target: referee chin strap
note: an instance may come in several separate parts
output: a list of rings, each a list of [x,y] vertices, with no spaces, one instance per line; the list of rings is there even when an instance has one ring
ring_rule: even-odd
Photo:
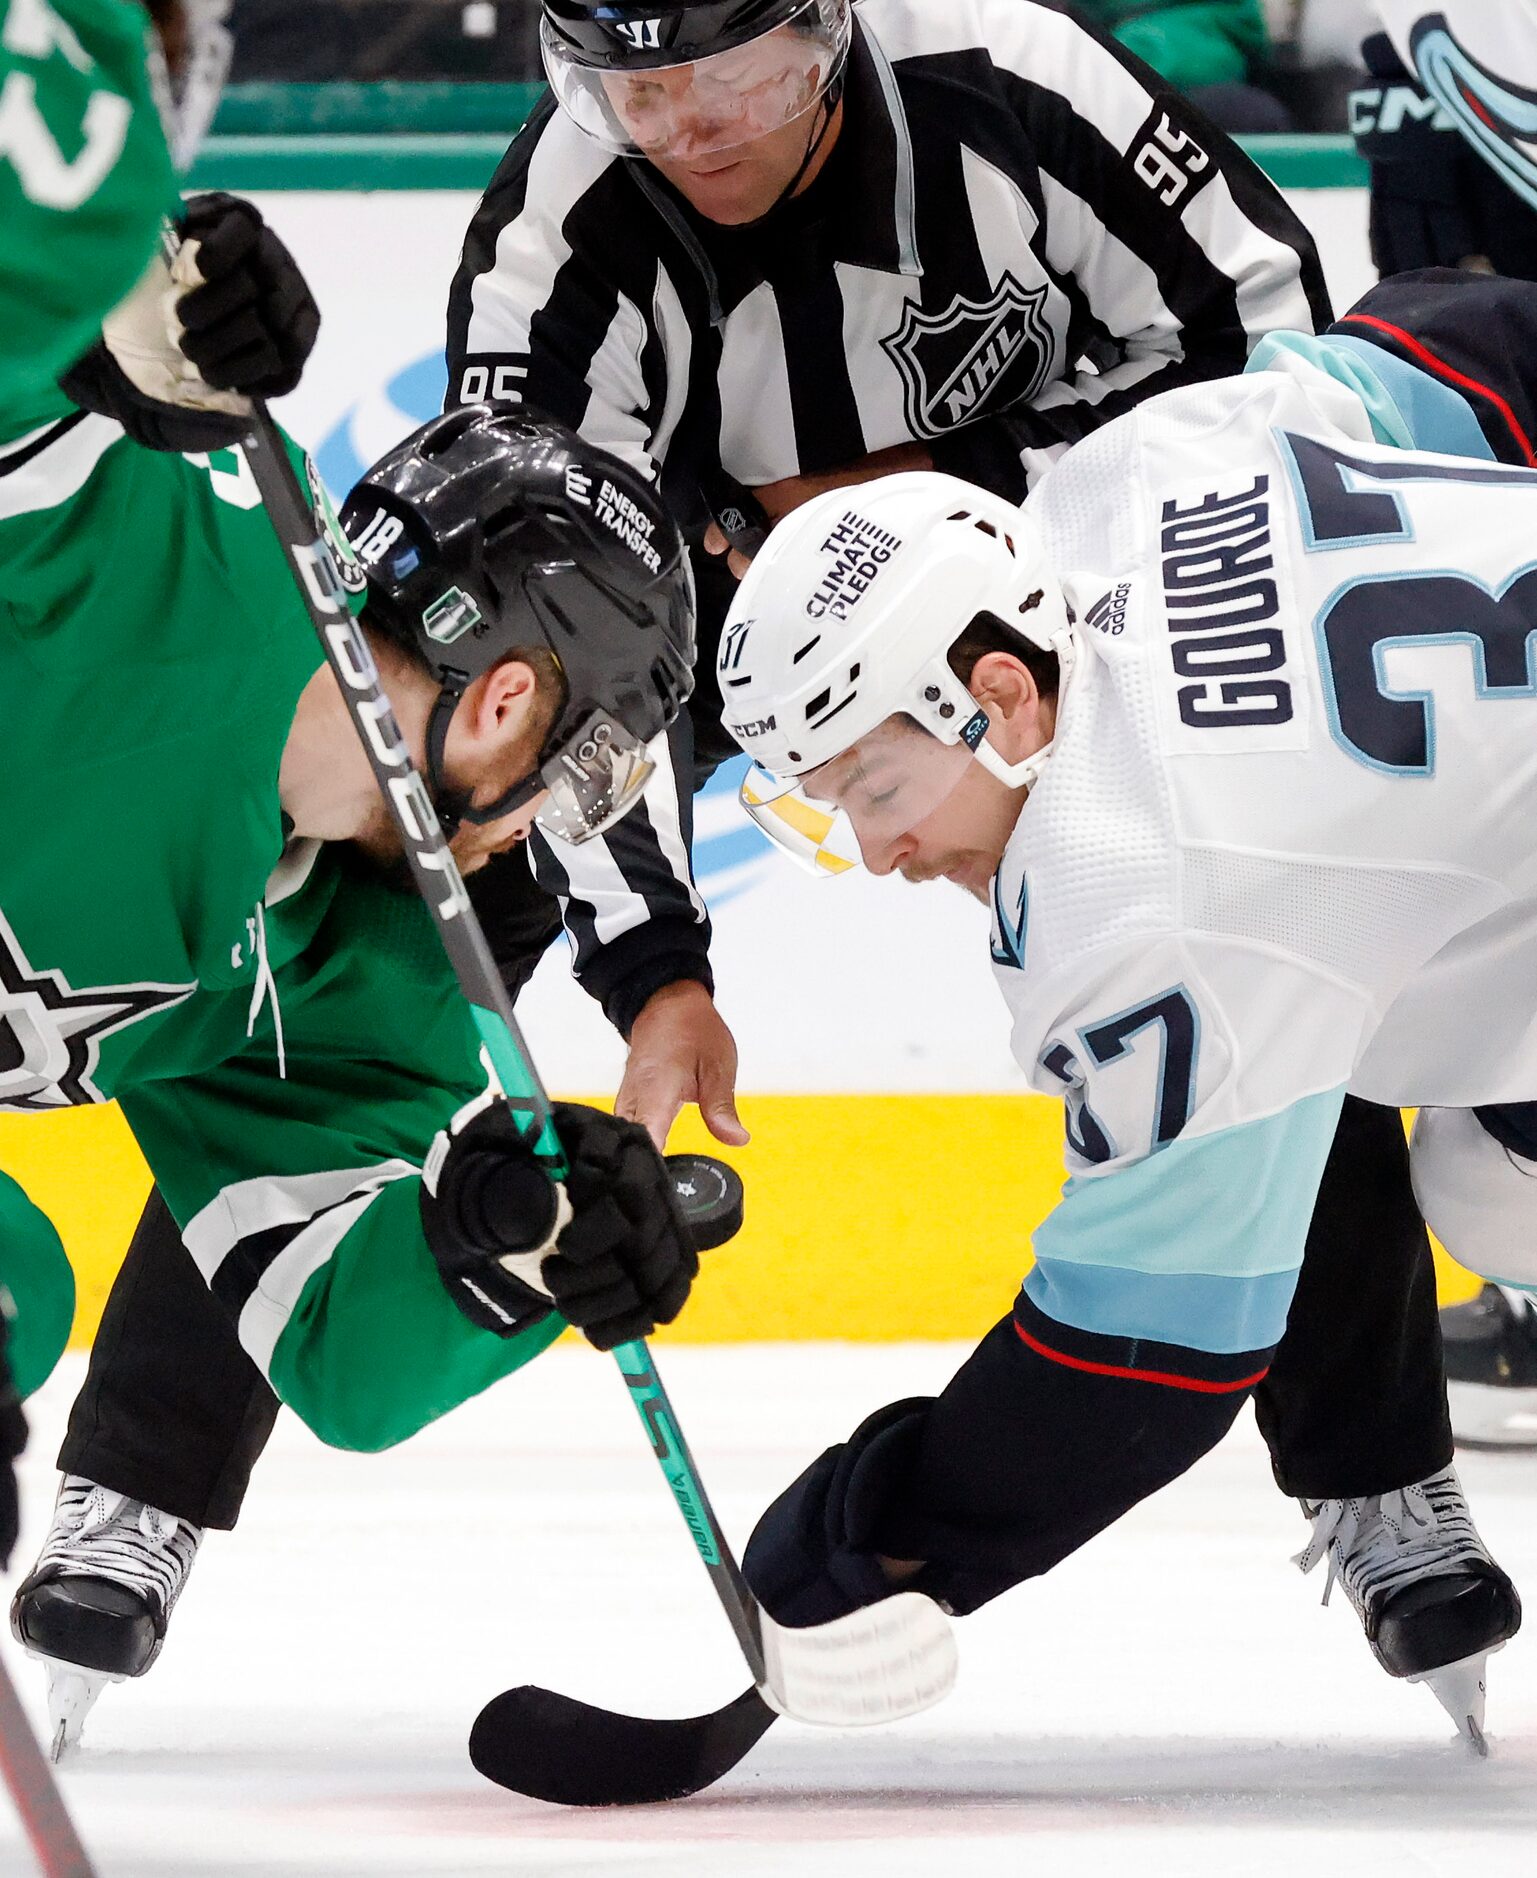
[[[821,120],[808,142],[807,148],[795,173],[773,203],[763,214],[743,226],[759,228],[793,197],[825,142],[842,98],[846,74],[842,71],[819,101],[822,112]]]

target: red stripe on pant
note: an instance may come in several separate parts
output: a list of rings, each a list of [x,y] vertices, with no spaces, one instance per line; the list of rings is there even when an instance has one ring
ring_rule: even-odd
[[[1174,1374],[1098,1363],[1068,1355],[1052,1349],[1032,1336],[1015,1320],[1014,1327],[1022,1342],[1034,1352],[1062,1366],[1092,1374],[1151,1383],[1206,1394],[1234,1393],[1256,1386],[1268,1372],[1268,1365],[1249,1377],[1233,1381],[1217,1381],[1178,1376]]]
[[[1531,467],[1537,467],[1537,453],[1523,431],[1510,404],[1490,387],[1452,368],[1406,331],[1376,316],[1354,313],[1345,315],[1340,325],[1361,324],[1375,328],[1391,336],[1441,377],[1472,391],[1491,402],[1498,410]]]

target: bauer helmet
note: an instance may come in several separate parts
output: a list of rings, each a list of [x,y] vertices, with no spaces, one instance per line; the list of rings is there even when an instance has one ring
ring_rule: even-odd
[[[540,37],[545,70],[558,102],[583,132],[613,153],[629,156],[666,157],[685,136],[690,157],[700,158],[751,142],[801,118],[825,98],[835,103],[853,33],[849,0],[561,0],[544,0]]]
[[[427,777],[449,823],[495,821],[546,788],[551,793],[537,820],[551,834],[577,843],[599,833],[633,806],[655,766],[645,747],[674,721],[693,688],[695,605],[691,568],[680,535],[653,487],[638,472],[565,428],[482,404],[457,409],[430,421],[375,464],[350,493],[341,519],[367,578],[366,621],[423,661],[440,687],[427,732]],[[487,807],[473,807],[448,791],[442,766],[449,721],[472,680],[509,656],[540,648],[554,655],[564,683],[561,703],[534,770]]]
[[[854,831],[884,836],[922,819],[957,785],[973,757],[1010,788],[1033,784],[1050,747],[1012,764],[987,740],[989,717],[947,663],[950,647],[980,615],[1029,646],[1056,654],[1064,683],[1074,661],[1067,602],[1033,523],[1016,505],[937,471],[912,472],[829,492],[795,510],[774,529],[740,585],[721,639],[718,663],[726,729],[757,765],[742,789],[742,804],[777,843],[822,872],[840,872],[856,862],[844,809],[853,814]],[[852,772],[862,780],[857,813],[843,786]]]

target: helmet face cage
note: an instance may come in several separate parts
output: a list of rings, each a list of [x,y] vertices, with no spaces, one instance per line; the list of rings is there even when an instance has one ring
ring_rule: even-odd
[[[758,0],[757,4],[718,5],[651,12],[628,7],[566,8],[548,3],[541,24],[541,48],[547,76],[562,108],[586,135],[615,154],[659,160],[703,158],[749,144],[799,120],[818,105],[844,69],[852,30],[849,0]]]

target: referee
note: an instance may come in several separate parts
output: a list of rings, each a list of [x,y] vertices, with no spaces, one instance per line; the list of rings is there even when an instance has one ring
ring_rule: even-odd
[[[546,0],[542,37],[553,89],[509,150],[472,222],[449,304],[450,401],[525,401],[644,468],[700,546],[701,684],[646,801],[605,840],[535,854],[542,892],[518,852],[482,872],[475,894],[509,985],[520,984],[556,925],[552,892],[563,902],[579,975],[631,1044],[617,1106],[661,1135],[690,1100],[724,1141],[745,1139],[734,1109],[735,1047],[712,1002],[708,919],[689,872],[691,793],[733,747],[720,729],[712,644],[734,585],[718,520],[750,551],[750,493],[771,521],[823,489],[901,467],[939,466],[1017,499],[1071,442],[1155,392],[1235,372],[1268,330],[1322,327],[1330,313],[1311,240],[1260,172],[1146,68],[1057,7],[1026,0],[799,0],[630,5]],[[1314,1499],[1389,1490],[1437,1471],[1450,1457],[1428,1243],[1411,1202],[1398,1115],[1348,1102],[1290,1324],[1258,1406],[1285,1491]],[[112,1540],[133,1546],[139,1501],[195,1527],[232,1525],[274,1408],[153,1201],[113,1296],[62,1454],[64,1469],[132,1497]]]
[[[1331,314],[1312,241],[1260,171],[1148,68],[1060,8],[1023,0],[779,0],[705,0],[704,4],[545,0],[541,42],[552,89],[511,146],[469,228],[447,315],[450,401],[525,400],[657,476],[676,516],[714,551],[727,545],[710,516],[743,511],[730,492],[745,485],[772,521],[822,489],[901,468],[941,467],[1016,500],[1069,444],[1156,392],[1236,372],[1270,329],[1321,329]],[[578,975],[632,1044],[618,1106],[662,1135],[683,1101],[716,1094],[734,1069],[734,1051],[709,1002],[708,922],[689,875],[686,804],[705,773],[736,748],[720,737],[711,651],[732,583],[706,560],[700,572],[702,641],[690,752],[686,724],[675,735],[676,785],[580,856],[535,852],[539,878],[564,900]],[[665,981],[677,988],[637,1022],[644,1001]]]
[[[766,0],[682,4],[544,0],[543,49],[552,92],[513,143],[471,224],[449,303],[449,398],[526,401],[628,457],[658,479],[683,524],[717,555],[750,506],[731,492],[750,491],[771,522],[821,491],[897,469],[938,467],[1018,500],[1067,446],[1153,394],[1238,371],[1269,329],[1321,330],[1331,315],[1312,241],[1269,183],[1235,146],[1134,58],[1057,5],[1029,0]],[[1347,1099],[1286,1336],[1255,1404],[1283,1491],[1312,1502],[1386,1493],[1439,1472],[1451,1460],[1433,1272],[1397,1112]],[[705,998],[708,928],[694,912],[684,834],[671,817],[722,753],[710,654],[731,590],[720,561],[702,565],[700,683],[691,707],[695,758],[661,799],[579,853],[534,848],[539,876],[564,900],[580,973],[614,1014],[615,944],[601,942],[629,890],[624,957],[682,970],[679,937],[688,936]],[[649,1044],[632,1055],[619,1105],[659,1129],[676,1113],[683,1078],[660,1068]]]

